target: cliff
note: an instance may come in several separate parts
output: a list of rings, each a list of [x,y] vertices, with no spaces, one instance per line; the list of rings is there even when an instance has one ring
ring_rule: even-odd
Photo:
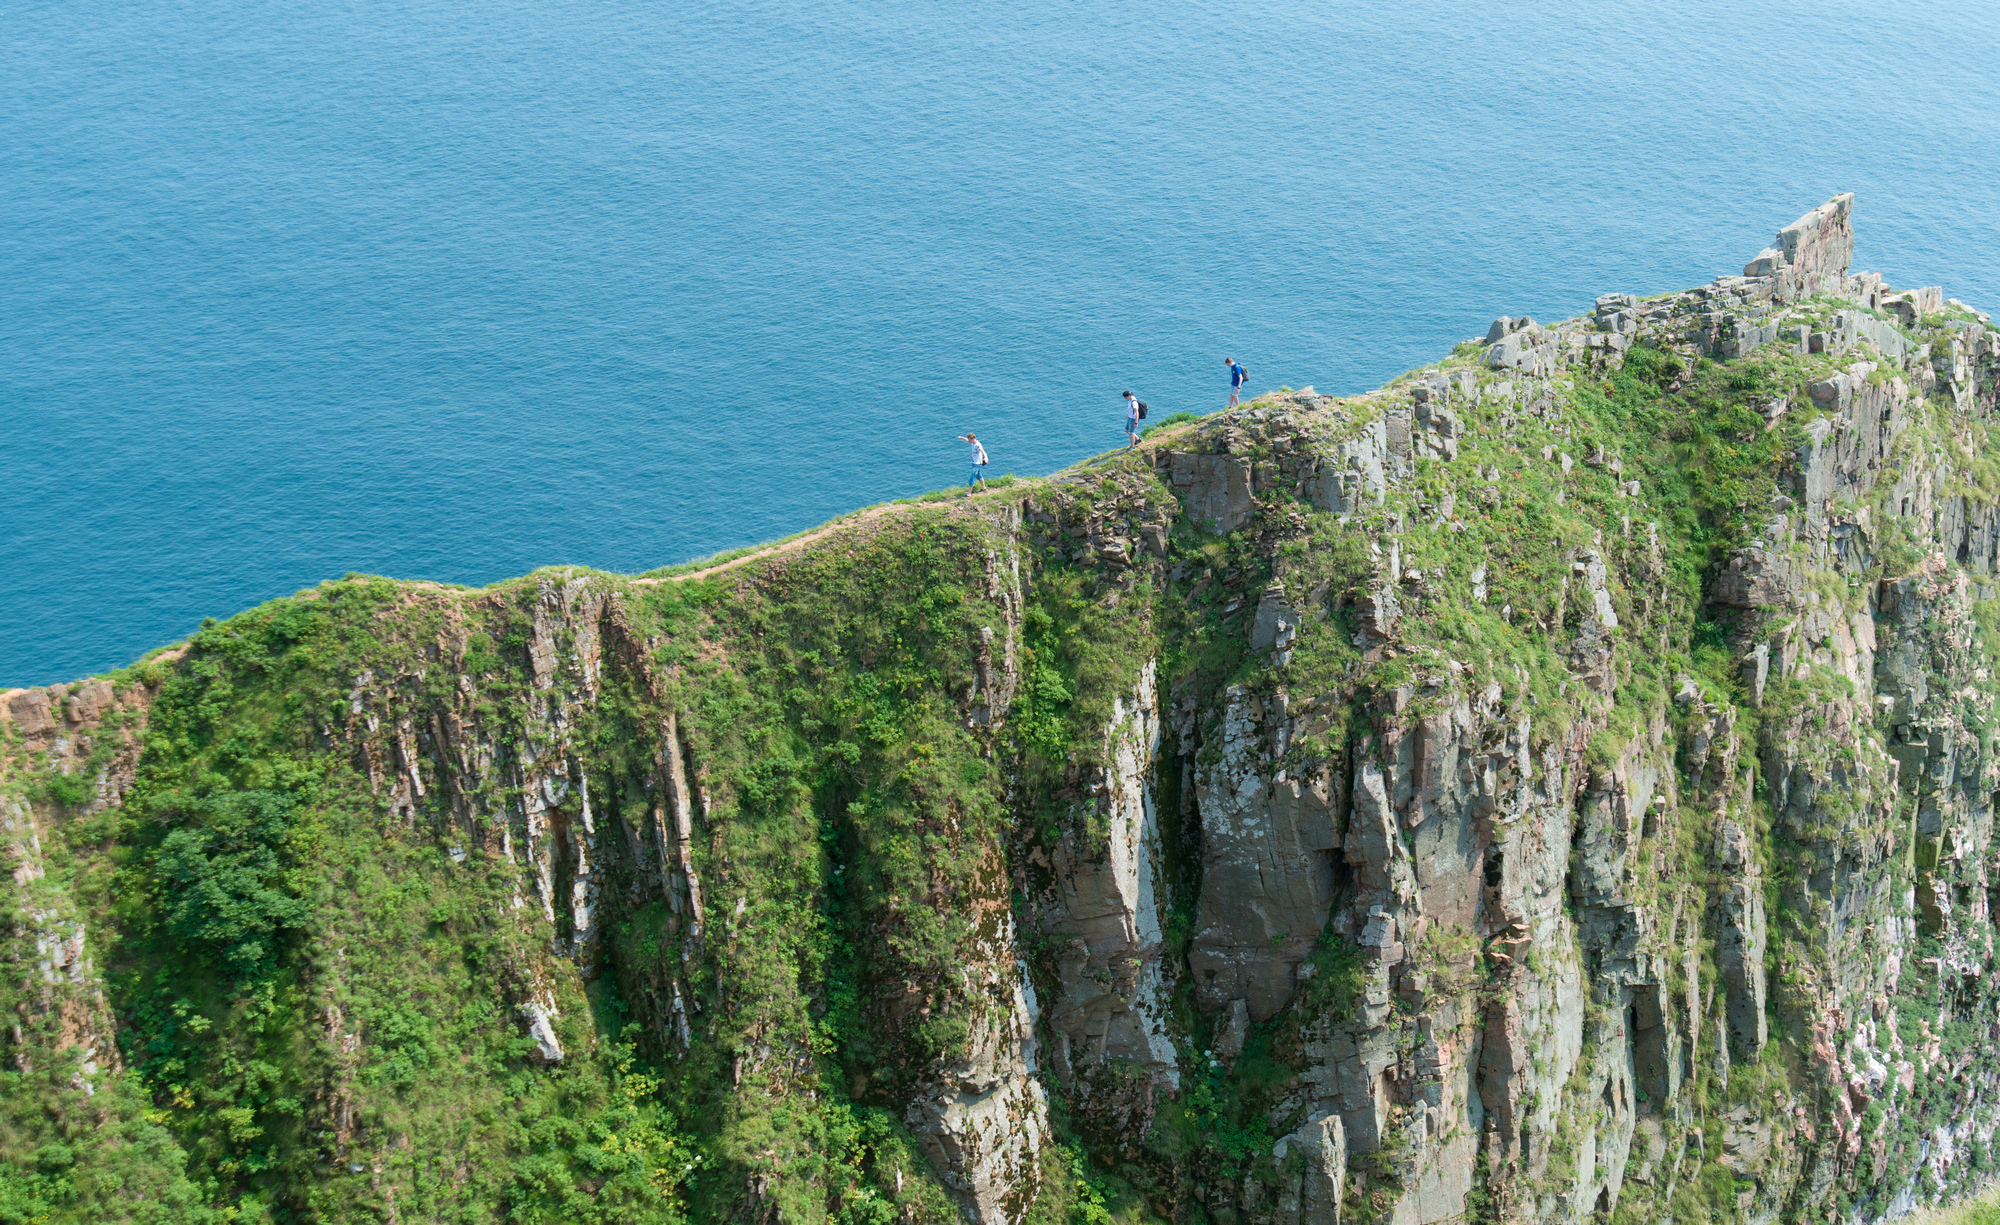
[[[2000,1064],[1993,968],[1996,562],[2000,557],[2000,331],[1960,303],[1851,273],[1850,196],[1790,225],[1738,275],[1666,296],[1607,295],[1585,319],[1499,319],[1488,336],[1365,397],[1281,391],[1043,481],[867,511],[773,550],[636,578],[563,568],[479,591],[351,577],[238,615],[113,676],[4,697],[0,832],[7,856],[0,1099],[0,1220],[1025,1222],[1874,1221],[1965,1193],[1991,1170]]]

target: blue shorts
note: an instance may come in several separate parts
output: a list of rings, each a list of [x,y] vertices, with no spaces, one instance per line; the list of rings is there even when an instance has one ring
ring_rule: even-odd
[[[1128,435],[1137,434],[1139,427],[1139,420],[1135,417],[1127,417],[1125,424],[1125,431]]]
[[[968,487],[984,479],[983,474],[983,466],[974,465],[971,469],[971,474],[968,481]]]

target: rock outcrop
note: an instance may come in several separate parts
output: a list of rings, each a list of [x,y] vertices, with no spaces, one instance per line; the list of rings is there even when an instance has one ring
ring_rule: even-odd
[[[1059,989],[1048,1010],[1055,1072],[1064,1086],[1082,1094],[1093,1072],[1120,1061],[1143,1067],[1162,1088],[1179,1088],[1178,1056],[1168,1031],[1168,994],[1162,964],[1166,951],[1160,913],[1159,861],[1162,854],[1152,780],[1161,746],[1155,663],[1143,667],[1135,693],[1116,703],[1108,739],[1104,837],[1065,838],[1051,853],[1060,906],[1043,920],[1048,928],[1074,934],[1056,958]]]

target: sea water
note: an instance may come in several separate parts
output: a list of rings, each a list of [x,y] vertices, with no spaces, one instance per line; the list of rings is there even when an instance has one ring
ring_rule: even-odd
[[[801,529],[853,507],[964,481],[964,431],[977,430],[1000,473],[1041,474],[1123,442],[1121,390],[1132,388],[1160,414],[1221,408],[1227,355],[1246,363],[1252,391],[1289,385],[1352,393],[1437,357],[1502,314],[1568,317],[1606,291],[1668,291],[1741,269],[1781,225],[1839,191],[1856,191],[1857,265],[2000,308],[1999,6],[1879,0],[1801,6],[1716,0],[1538,5],[1034,0],[940,4],[925,0],[13,0],[0,20],[0,684],[46,683],[117,665],[227,613],[353,570],[477,585],[557,562],[634,572]]]

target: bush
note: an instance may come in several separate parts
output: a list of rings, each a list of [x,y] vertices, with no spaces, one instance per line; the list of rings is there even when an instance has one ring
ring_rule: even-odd
[[[305,927],[311,906],[292,889],[289,877],[295,803],[289,796],[269,791],[233,792],[198,802],[189,813],[187,822],[167,835],[156,854],[155,875],[167,929],[180,940],[205,946],[217,953],[238,978],[258,978],[272,968],[279,945],[287,934]]]
[[[1358,946],[1327,927],[1322,931],[1309,959],[1315,974],[1303,985],[1302,994],[1309,1009],[1325,1013],[1338,1022],[1351,1019],[1366,990],[1366,979]]]
[[[41,799],[67,807],[80,806],[92,798],[94,788],[78,773],[62,774],[51,772],[40,780],[37,785]]]
[[[1065,674],[1065,656],[1054,619],[1040,606],[1030,606],[1023,617],[1027,650],[1027,667],[1011,713],[1014,726],[1024,746],[1047,762],[1058,765],[1066,758],[1069,740],[1067,713],[1076,693],[1073,680]]]

